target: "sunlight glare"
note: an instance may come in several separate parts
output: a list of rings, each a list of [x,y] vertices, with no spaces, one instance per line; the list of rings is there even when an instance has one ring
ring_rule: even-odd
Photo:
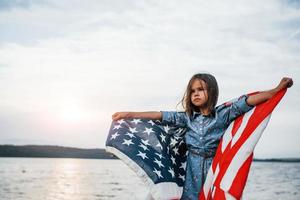
[[[79,104],[73,103],[65,103],[58,111],[59,118],[64,122],[73,123],[81,121],[85,119],[87,114],[84,110],[85,109],[81,108]]]

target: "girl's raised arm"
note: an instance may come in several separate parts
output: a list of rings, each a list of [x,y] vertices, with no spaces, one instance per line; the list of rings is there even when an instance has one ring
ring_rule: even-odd
[[[158,120],[162,120],[162,113],[157,111],[150,111],[146,112],[117,112],[112,115],[112,119],[115,121],[121,119],[141,118],[146,119]]]
[[[291,78],[283,77],[278,86],[273,89],[267,91],[263,91],[255,95],[252,95],[247,98],[247,103],[254,106],[259,104],[269,99],[275,94],[282,89],[291,87],[293,84],[293,80]]]

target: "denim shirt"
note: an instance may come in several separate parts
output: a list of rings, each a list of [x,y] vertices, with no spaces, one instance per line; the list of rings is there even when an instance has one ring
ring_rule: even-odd
[[[189,150],[194,149],[200,151],[215,151],[218,146],[219,142],[221,138],[232,121],[241,115],[252,109],[255,106],[248,105],[246,101],[249,95],[243,95],[238,98],[217,106],[213,115],[206,116],[198,112],[193,112],[192,118],[191,116],[190,118],[186,112],[166,111],[162,111],[162,122],[168,124],[181,127],[186,128],[186,133],[184,137],[186,143]]]

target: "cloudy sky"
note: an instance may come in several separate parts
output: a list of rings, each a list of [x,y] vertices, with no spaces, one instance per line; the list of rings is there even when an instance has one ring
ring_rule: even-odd
[[[210,72],[217,78],[220,91],[219,104],[248,92],[267,90],[277,86],[282,77],[293,77],[294,84],[274,111],[270,122],[256,148],[255,157],[299,157],[300,153],[299,143],[300,87],[299,83],[300,73],[300,2],[291,0],[220,1],[128,0],[93,0],[85,1],[75,0],[71,1],[63,0],[0,0],[0,144],[46,144],[90,148],[104,148],[107,134],[110,126],[112,114],[117,111],[143,111],[176,110],[176,104],[180,101],[187,83],[192,75],[199,72]]]

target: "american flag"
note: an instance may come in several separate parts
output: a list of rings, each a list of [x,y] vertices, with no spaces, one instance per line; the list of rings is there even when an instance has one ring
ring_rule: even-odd
[[[106,143],[106,151],[113,153],[134,170],[139,177],[146,183],[153,198],[167,200],[180,198],[185,177],[187,149],[183,139],[186,130],[182,128],[164,124],[157,120],[135,119],[120,119],[122,120],[112,122]],[[269,120],[271,113],[287,90],[282,90],[276,94],[273,98],[255,107],[250,111],[234,120],[227,129],[221,140],[204,185],[199,196],[200,200],[223,199],[240,199],[245,186],[250,167],[253,157],[253,152],[254,148]]]

